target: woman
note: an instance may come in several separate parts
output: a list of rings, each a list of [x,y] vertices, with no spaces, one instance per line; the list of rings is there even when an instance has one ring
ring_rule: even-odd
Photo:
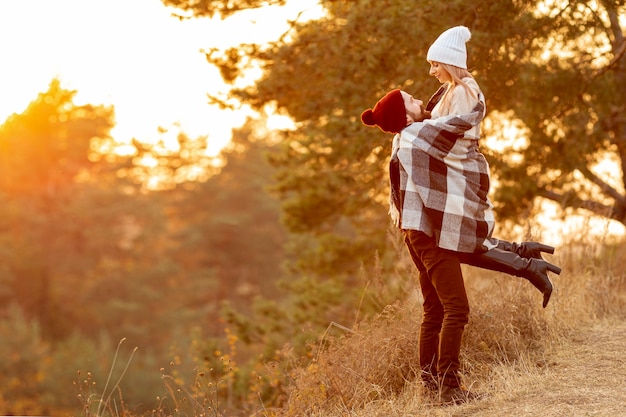
[[[484,113],[484,97],[476,81],[467,69],[467,55],[465,45],[471,38],[471,32],[465,26],[456,26],[442,33],[428,50],[427,59],[431,66],[429,74],[437,78],[444,85],[431,97],[425,109],[431,112],[431,118],[467,114],[482,105]],[[496,250],[487,252],[487,256],[480,259],[475,257],[461,256],[461,262],[499,271],[527,278],[543,295],[543,307],[547,307],[552,291],[552,286],[547,276],[546,271],[560,273],[560,269],[552,266],[545,268],[530,264],[509,254]],[[487,173],[485,177],[472,184],[472,179],[463,172],[459,173],[461,180],[465,179],[469,184],[465,186],[474,191],[480,200],[484,218],[491,220],[493,216],[491,212],[493,206],[487,196],[490,184],[488,163],[478,148],[478,141],[480,137],[480,125],[476,124],[470,130],[466,131],[462,139],[458,139],[447,158],[469,159],[478,166],[477,170]],[[555,248],[535,242],[526,242],[519,244],[496,239],[490,236],[483,244],[484,249],[500,249],[508,252],[512,252],[525,259],[542,259],[541,252],[553,253]],[[524,268],[530,268],[531,274],[525,273]],[[447,169],[454,168],[453,164],[448,163]],[[440,242],[440,246],[445,247],[445,242]],[[454,246],[447,249],[458,250]],[[458,252],[469,252],[464,249]]]
[[[493,238],[493,207],[488,197],[490,183],[488,163],[477,147],[480,136],[480,123],[475,123],[459,138],[452,139],[444,147],[435,147],[428,159],[429,172],[435,171],[439,174],[428,185],[439,182],[435,186],[445,198],[432,198],[433,191],[420,195],[425,210],[433,223],[435,245],[442,249],[455,252],[460,262],[527,278],[543,295],[543,307],[545,308],[553,290],[547,275],[548,270],[560,274],[560,268],[541,260],[541,252],[553,252],[554,248],[534,242],[527,242],[519,245]],[[413,260],[420,272],[420,284],[424,300],[424,314],[420,330],[420,364],[426,380],[436,380],[440,385],[440,399],[442,403],[462,402],[473,396],[461,387],[458,373],[461,337],[469,308],[462,282],[452,283],[449,276],[442,278],[436,269],[440,266],[423,251],[426,236],[420,230],[406,230],[406,241]],[[485,100],[478,84],[467,69],[467,54],[465,44],[471,37],[470,29],[458,25],[442,33],[429,48],[426,58],[431,65],[430,75],[435,76],[443,85],[425,106],[432,119],[469,114],[478,110],[485,114]],[[403,152],[399,149],[400,164],[406,166],[420,164],[414,160],[414,152]],[[458,230],[465,226],[476,235],[476,240],[467,239],[468,234]],[[414,178],[415,183],[424,180],[416,177],[424,175],[419,173]],[[412,125],[405,129],[411,133]]]

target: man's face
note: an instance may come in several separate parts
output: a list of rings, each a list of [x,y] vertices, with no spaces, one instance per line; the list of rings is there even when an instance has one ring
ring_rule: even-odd
[[[407,115],[411,120],[413,122],[419,122],[424,120],[427,116],[427,112],[426,112],[422,101],[414,98],[409,94],[403,91],[401,91]]]

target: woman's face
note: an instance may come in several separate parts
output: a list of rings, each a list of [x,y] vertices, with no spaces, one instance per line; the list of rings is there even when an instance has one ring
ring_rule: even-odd
[[[431,64],[429,74],[437,78],[439,82],[443,84],[444,83],[453,81],[452,80],[452,78],[449,72],[444,69],[438,62],[434,61],[429,64]]]

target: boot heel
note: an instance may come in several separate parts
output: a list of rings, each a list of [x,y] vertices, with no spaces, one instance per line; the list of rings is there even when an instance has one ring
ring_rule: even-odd
[[[548,270],[558,275],[560,275],[560,274],[562,270],[561,268],[555,265],[546,262]]]
[[[552,292],[552,287],[550,287],[550,288],[544,291],[543,294],[543,301],[542,305],[544,309],[545,309],[549,302]]]

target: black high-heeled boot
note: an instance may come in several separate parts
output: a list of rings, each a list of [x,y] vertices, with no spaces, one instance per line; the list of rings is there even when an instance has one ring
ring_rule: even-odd
[[[554,247],[537,242],[523,242],[519,243],[506,241],[497,239],[497,248],[510,252],[514,252],[523,258],[532,258],[543,259],[541,254],[544,253],[553,254],[555,250]]]
[[[496,248],[482,253],[460,253],[459,257],[462,263],[482,268],[506,273],[510,275],[521,277],[526,279],[543,294],[543,307],[546,307],[552,294],[553,288],[548,276],[548,271],[558,274],[561,274],[561,268],[542,259],[536,258],[524,258],[513,252],[504,250]]]

